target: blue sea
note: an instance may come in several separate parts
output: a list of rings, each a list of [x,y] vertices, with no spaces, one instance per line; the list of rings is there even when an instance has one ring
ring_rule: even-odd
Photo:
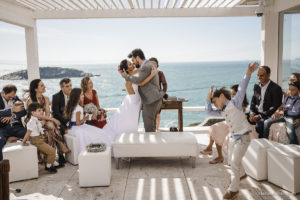
[[[168,90],[167,92],[169,96],[175,96],[188,99],[188,102],[184,102],[183,107],[191,106],[204,106],[208,91],[210,86],[213,85],[218,88],[225,86],[229,88],[234,84],[238,84],[241,80],[246,72],[247,66],[250,61],[236,61],[234,62],[208,62],[174,63],[160,63],[159,71],[160,70],[164,72],[168,85]],[[65,65],[54,65],[60,67],[76,68],[77,69],[92,73],[99,76],[92,77],[94,87],[98,93],[101,107],[108,108],[115,108],[119,106],[126,93],[124,85],[124,80],[117,71],[118,64],[111,64]],[[188,126],[190,124],[204,121],[207,116],[205,112],[197,112],[183,112],[184,126]],[[161,117],[161,127],[177,126],[177,112],[162,112]],[[46,84],[46,94],[51,99],[53,94],[59,91],[59,79],[46,79],[42,81]],[[0,85],[1,89],[5,84],[14,83],[18,88],[18,95],[22,97],[24,89],[28,89],[28,81],[26,80],[8,81],[0,80]],[[25,66],[8,64],[0,64],[1,70],[0,75],[2,75],[26,68]],[[247,89],[247,95],[249,102],[253,92],[253,87],[255,82],[257,82],[256,72],[254,73]],[[81,78],[72,78],[73,87],[80,87]],[[143,127],[142,120],[139,127]],[[289,77],[288,73],[285,77]]]

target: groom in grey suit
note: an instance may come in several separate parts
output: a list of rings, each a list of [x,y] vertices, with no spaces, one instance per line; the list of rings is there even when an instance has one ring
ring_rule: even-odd
[[[141,97],[143,108],[142,114],[143,118],[144,126],[146,132],[156,132],[156,115],[161,107],[162,99],[164,92],[160,90],[159,83],[159,78],[157,73],[148,83],[143,86],[139,86],[138,90]],[[131,58],[133,63],[138,69],[140,66],[140,71],[137,75],[133,76],[126,73],[122,73],[122,75],[126,80],[136,84],[140,83],[146,79],[151,73],[153,67],[155,66],[148,60],[146,60],[143,51],[140,49],[134,49],[128,56],[128,58]]]

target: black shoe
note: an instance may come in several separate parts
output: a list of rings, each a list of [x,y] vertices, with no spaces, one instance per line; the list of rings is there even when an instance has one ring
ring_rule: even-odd
[[[58,166],[55,166],[56,169],[61,168],[65,166],[65,164],[61,162],[60,161]]]
[[[51,166],[52,167],[47,168],[49,167],[45,167],[45,170],[49,172],[50,173],[56,173],[57,171],[55,167]]]
[[[66,163],[66,161],[63,155],[59,155],[59,157],[58,162],[64,164]]]

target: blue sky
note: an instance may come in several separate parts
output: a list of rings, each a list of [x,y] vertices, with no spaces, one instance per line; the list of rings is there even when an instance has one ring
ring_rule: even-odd
[[[156,56],[162,62],[226,61],[239,60],[260,60],[261,44],[260,45],[261,34],[261,19],[256,17],[237,17],[235,18],[150,18],[128,19],[99,19],[77,20],[37,20],[38,34],[38,43],[40,64],[52,64],[107,63],[118,62],[127,56],[131,50],[138,47],[144,50],[146,57]],[[24,29],[20,27],[0,22],[0,61],[22,63],[26,63],[25,36]]]

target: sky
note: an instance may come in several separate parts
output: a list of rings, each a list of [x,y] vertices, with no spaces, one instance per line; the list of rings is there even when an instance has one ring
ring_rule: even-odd
[[[253,17],[226,17],[221,18],[157,18],[113,19],[56,20],[37,20],[38,40],[39,60],[41,65],[50,64],[81,64],[115,63],[125,58],[133,48],[141,48],[148,58],[153,56],[158,58],[162,62],[181,62],[214,61],[255,60],[260,60],[261,44],[261,18]],[[0,21],[0,62],[26,63],[25,33],[23,28],[9,24]]]

